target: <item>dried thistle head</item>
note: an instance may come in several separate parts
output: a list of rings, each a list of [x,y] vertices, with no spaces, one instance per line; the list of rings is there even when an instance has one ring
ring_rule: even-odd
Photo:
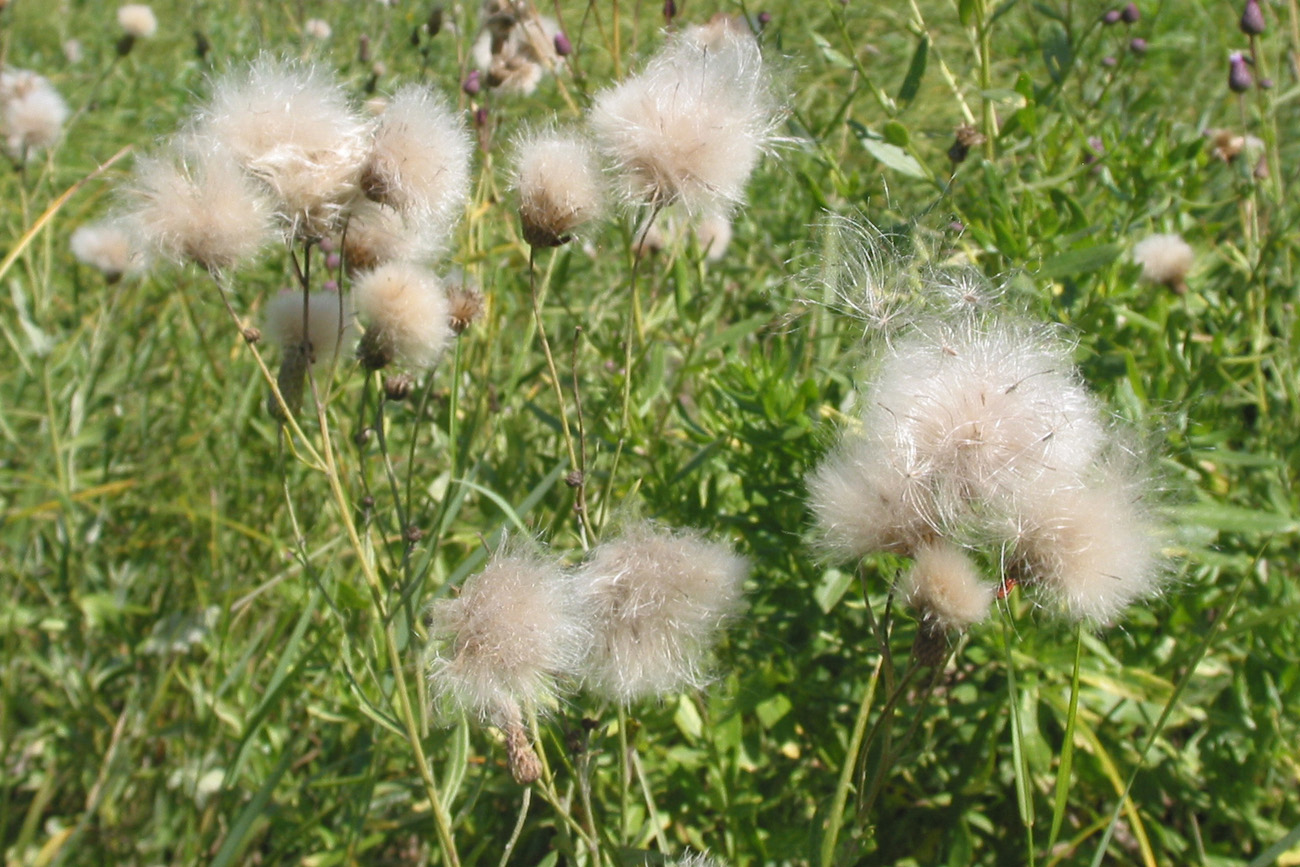
[[[574,232],[599,216],[603,207],[603,183],[593,148],[585,139],[575,133],[544,130],[525,135],[516,145],[514,180],[520,199],[519,211],[525,240],[534,247],[558,246],[570,240]]]
[[[622,703],[701,684],[706,657],[718,638],[723,623],[739,611],[748,564],[725,545],[708,541],[692,530],[667,531],[646,522],[630,526],[622,535],[596,546],[573,577],[573,594],[579,600],[593,636],[581,669],[588,687],[597,694]]]
[[[246,67],[215,80],[211,97],[197,114],[195,132],[221,144],[249,174],[263,182],[275,197],[280,218],[294,236],[308,238],[324,236],[337,226],[348,202],[357,194],[360,171],[370,142],[367,124],[354,114],[342,89],[323,69],[309,65],[298,65],[263,56]]]
[[[483,570],[465,581],[458,598],[435,602],[429,613],[431,641],[435,648],[428,680],[437,699],[473,718],[507,729],[518,722],[520,709],[545,713],[561,692],[558,679],[572,671],[588,635],[556,562],[531,546],[519,545],[497,551]]]
[[[588,119],[601,149],[618,169],[625,197],[632,204],[646,204],[658,208],[677,203],[693,215],[707,211],[728,212],[743,200],[745,186],[762,153],[771,146],[780,113],[756,39],[726,27],[704,33],[691,27],[670,40],[641,73],[597,95]]]
[[[379,369],[395,362],[405,367],[427,369],[435,366],[452,340],[446,292],[438,278],[425,268],[407,263],[396,262],[383,265],[358,277],[353,288],[353,298],[357,313],[366,329],[359,350],[360,359],[368,368]]]

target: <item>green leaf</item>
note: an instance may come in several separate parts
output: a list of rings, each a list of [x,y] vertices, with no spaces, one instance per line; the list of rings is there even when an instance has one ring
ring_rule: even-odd
[[[1068,72],[1073,60],[1072,51],[1066,29],[1056,20],[1047,23],[1040,29],[1039,40],[1042,47],[1042,56],[1048,72],[1053,81],[1059,84]]]
[[[959,19],[962,25],[969,27],[972,23],[979,0],[959,0],[958,7]]]
[[[755,709],[755,713],[764,729],[770,729],[793,709],[793,703],[783,694],[777,694],[758,704]]]
[[[1300,530],[1300,522],[1288,515],[1224,504],[1207,503],[1180,507],[1172,510],[1172,518],[1179,524],[1189,524],[1211,528],[1222,532],[1271,534],[1294,533]]]
[[[872,156],[887,167],[909,177],[924,179],[928,177],[923,166],[905,150],[884,140],[879,134],[873,132],[860,124],[852,123],[851,126],[865,150]]]
[[[831,568],[824,573],[820,582],[814,591],[814,597],[823,613],[829,613],[838,603],[852,582],[853,573]]]
[[[840,51],[831,46],[828,40],[814,32],[811,36],[820,53],[830,66],[842,69],[850,70],[854,68],[854,63]]]
[[[929,35],[923,35],[914,51],[906,74],[898,93],[896,101],[901,104],[910,103],[918,93],[921,81],[926,70],[930,45]]]
[[[1039,276],[1045,279],[1053,280],[1096,271],[1117,259],[1122,251],[1121,244],[1109,243],[1068,251],[1051,257],[1043,262],[1039,270]]]

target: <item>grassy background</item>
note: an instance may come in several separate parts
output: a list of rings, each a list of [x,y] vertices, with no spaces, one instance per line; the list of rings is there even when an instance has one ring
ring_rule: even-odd
[[[687,248],[645,262],[639,292],[644,323],[626,425],[621,417],[630,224],[608,223],[590,242],[538,260],[551,274],[543,315],[573,412],[570,376],[580,383],[592,505],[596,515],[644,514],[730,539],[755,562],[748,615],[730,629],[711,689],[633,708],[629,727],[671,856],[693,847],[735,864],[814,863],[858,706],[878,667],[885,687],[903,671],[915,622],[899,614],[885,661],[848,566],[828,567],[810,553],[802,482],[851,403],[861,324],[816,304],[822,290],[797,276],[835,256],[824,213],[864,214],[911,257],[966,261],[1006,284],[1012,304],[1073,328],[1089,384],[1152,441],[1168,496],[1176,577],[1166,594],[1106,631],[1077,633],[1013,594],[1001,617],[974,630],[926,703],[915,690],[886,712],[849,813],[883,767],[871,808],[841,834],[837,863],[900,864],[1218,864],[1300,863],[1266,850],[1300,824],[1297,508],[1296,226],[1297,82],[1287,61],[1294,6],[1269,4],[1261,51],[1276,86],[1239,100],[1227,92],[1227,51],[1247,47],[1228,2],[1143,3],[1138,24],[1103,28],[1094,1],[882,4],[775,1],[764,7],[679,2],[695,22],[718,10],[772,13],[763,38],[790,94],[789,143],[758,170],[726,259],[706,266]],[[391,710],[393,680],[374,613],[323,477],[292,457],[263,408],[265,388],[206,277],[178,268],[109,286],[68,254],[69,233],[105,212],[130,159],[81,189],[21,248],[18,241],[59,194],[127,144],[143,149],[181,123],[211,73],[267,50],[328,64],[361,99],[373,74],[355,47],[368,34],[380,91],[423,78],[454,94],[474,30],[472,9],[433,39],[409,39],[430,11],[421,3],[154,3],[161,30],[116,62],[113,12],[96,2],[16,0],[0,16],[6,63],[47,74],[78,113],[60,147],[0,181],[0,285],[0,833],[7,864],[443,863],[417,770]],[[376,419],[375,385],[344,369],[328,411],[356,518],[389,592],[385,602],[413,689],[421,690],[422,609],[483,562],[483,541],[516,524],[576,556],[578,546],[557,404],[530,316],[527,263],[506,186],[508,139],[524,123],[577,117],[552,78],[532,97],[492,97],[492,147],[477,157],[475,196],[452,258],[488,295],[488,311],[411,402],[382,407],[402,493],[395,504],[377,448],[352,438]],[[425,749],[447,797],[462,863],[497,864],[521,808],[494,731],[440,723],[421,699]],[[639,864],[659,850],[640,791],[623,796],[611,711],[579,698],[541,728],[552,763],[580,743],[591,766],[595,820],[611,834],[610,860]],[[560,3],[578,52],[562,86],[576,105],[660,44],[658,3]],[[1185,298],[1139,282],[1125,251],[1151,231],[1181,231],[1199,254]],[[511,864],[573,863],[557,813],[534,798]],[[1213,159],[1204,129],[1242,127],[1268,142],[1272,175]],[[281,256],[237,275],[238,308],[252,319],[291,273]],[[986,101],[1002,132],[951,173],[946,155],[964,103],[982,127]],[[898,561],[866,563],[868,598],[878,616]],[[324,44],[300,35],[312,15],[334,27]],[[193,52],[195,27],[213,46],[208,64]],[[78,38],[85,56],[70,64],[59,46]],[[1119,822],[1110,820],[1131,777],[1132,791]],[[1068,727],[1076,653],[1078,713]],[[1150,44],[1141,58],[1126,48],[1134,34]]]

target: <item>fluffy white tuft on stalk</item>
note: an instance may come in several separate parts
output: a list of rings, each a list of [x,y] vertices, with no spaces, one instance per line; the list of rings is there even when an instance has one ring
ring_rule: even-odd
[[[439,225],[405,217],[392,209],[369,201],[359,201],[350,210],[343,236],[344,260],[350,273],[370,269],[392,262],[430,263],[443,255],[451,238]]]
[[[981,576],[978,568],[967,553],[949,541],[935,540],[916,551],[913,567],[901,578],[900,593],[906,602],[946,631],[962,631],[981,621],[988,615],[996,594],[996,587]]]
[[[143,4],[126,4],[117,9],[117,18],[119,25],[129,37],[145,39],[150,38],[157,32],[157,21],[155,15],[150,6]]]
[[[123,190],[126,206],[124,217],[142,246],[176,262],[191,261],[211,270],[230,268],[255,254],[270,238],[273,207],[228,151],[201,139],[185,137],[173,141],[171,152],[137,159],[132,181]]]
[[[68,114],[66,103],[48,80],[39,74],[22,69],[7,69],[0,73],[0,134],[4,139],[7,151],[14,160],[27,158],[37,151],[51,146],[57,141]]]
[[[298,66],[264,56],[245,69],[216,80],[210,100],[199,112],[197,130],[230,150],[247,171],[267,184],[280,202],[281,215],[294,235],[313,238],[327,232],[336,222],[347,202],[357,193],[359,176],[369,146],[369,128],[353,113],[341,88],[324,72],[314,66]]]
[[[70,237],[70,248],[79,261],[100,271],[110,283],[125,275],[138,270],[143,266],[143,256],[134,248],[130,232],[122,220],[112,219],[80,227]]]
[[[1166,285],[1178,291],[1186,291],[1185,279],[1194,262],[1194,251],[1181,236],[1174,234],[1157,234],[1148,237],[1137,243],[1132,250],[1133,260],[1141,267],[1143,279],[1152,283]]]
[[[816,521],[817,545],[827,554],[842,560],[851,560],[879,551],[912,552],[934,535],[938,519],[925,469],[910,454],[898,451],[893,437],[886,432],[874,431],[861,434],[848,434],[808,477],[809,502]]]
[[[691,215],[707,211],[728,212],[743,200],[745,186],[761,155],[771,142],[779,115],[756,39],[727,26],[702,39],[695,27],[670,40],[642,73],[597,95],[589,120],[601,148],[617,166],[629,202],[660,207],[679,202]]]
[[[361,180],[363,190],[369,198],[409,214],[423,222],[437,224],[442,233],[449,235],[464,208],[469,191],[472,142],[462,118],[445,98],[420,84],[399,89],[379,118]]]
[[[575,230],[598,217],[603,207],[603,185],[594,150],[584,138],[572,133],[548,130],[529,133],[516,144],[514,183],[520,196],[520,214],[525,239],[534,246],[557,246],[568,241]]]
[[[466,580],[458,598],[435,602],[429,612],[430,638],[438,648],[432,660],[429,678],[434,697],[473,718],[505,728],[518,724],[519,710],[547,711],[559,693],[556,678],[572,671],[588,637],[556,563],[522,547],[497,552],[483,571]]]
[[[353,289],[353,299],[358,316],[367,328],[361,349],[364,363],[373,368],[380,368],[393,361],[410,368],[433,368],[453,339],[447,295],[439,279],[430,271],[417,265],[398,262],[381,266],[358,277]]]
[[[471,49],[471,56],[476,66],[486,74],[487,86],[524,95],[533,93],[547,72],[563,67],[564,61],[555,48],[555,40],[561,31],[553,19],[536,14],[531,4],[509,0],[487,0],[482,5],[480,15],[483,25]]]
[[[1029,581],[1062,607],[1069,617],[1102,625],[1112,623],[1130,604],[1158,593],[1166,570],[1159,551],[1162,528],[1142,504],[1141,493],[1143,482],[1138,472],[1110,467],[1102,479],[1086,488],[1060,491],[1027,509],[1016,548]]]
[[[332,29],[329,23],[323,19],[317,18],[311,18],[304,22],[303,31],[306,36],[321,41],[329,39],[332,34]]]
[[[308,294],[305,305],[301,290],[286,289],[281,291],[268,302],[265,312],[266,331],[269,337],[283,349],[296,349],[306,344],[309,362],[314,369],[326,368],[355,341],[356,331],[349,299],[336,292],[324,291]]]
[[[1004,499],[1017,501],[1057,487],[1074,485],[1097,457],[1105,439],[1098,405],[1078,378],[1070,355],[1072,347],[1047,328],[1009,321],[982,322],[967,320],[953,324],[936,322],[888,348],[867,395],[863,420],[865,429],[892,433],[898,453],[916,462],[935,495],[939,515],[943,521],[959,521],[969,508]]]
[[[706,657],[716,642],[723,623],[740,609],[748,564],[726,545],[710,542],[692,530],[667,531],[643,522],[630,528],[620,537],[598,545],[573,577],[573,592],[583,608],[594,637],[581,670],[591,691],[621,703],[701,684]]]

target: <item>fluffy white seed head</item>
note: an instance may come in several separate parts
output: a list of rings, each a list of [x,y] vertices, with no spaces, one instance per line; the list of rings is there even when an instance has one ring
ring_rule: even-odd
[[[28,70],[8,69],[0,73],[0,132],[3,136],[8,153],[15,159],[23,159],[54,144],[58,139],[68,114],[66,103],[47,79]]]
[[[314,237],[325,233],[336,223],[346,203],[358,192],[358,182],[369,144],[369,129],[352,111],[340,86],[317,67],[297,66],[264,56],[245,69],[216,80],[210,100],[199,112],[197,131],[225,145],[247,171],[265,183],[275,195],[283,221],[299,236]]]
[[[987,321],[967,317],[954,323],[936,322],[884,347],[863,393],[862,429],[850,432],[808,480],[812,504],[823,546],[836,555],[857,556],[885,549],[910,553],[934,535],[960,536],[970,522],[1016,511],[1054,491],[1077,488],[1100,454],[1106,437],[1097,403],[1078,379],[1069,356],[1070,346],[1047,329],[1009,321]]]
[[[1157,234],[1148,237],[1137,243],[1132,250],[1133,260],[1141,267],[1143,279],[1152,283],[1166,285],[1176,289],[1185,289],[1185,279],[1194,262],[1194,251],[1178,234]]]
[[[726,27],[713,43],[697,39],[689,33],[671,40],[642,73],[597,95],[589,120],[600,146],[617,167],[628,201],[659,206],[677,202],[692,214],[708,211],[728,211],[743,200],[745,186],[764,149],[771,143],[778,114],[756,40]]]
[[[350,208],[343,237],[344,260],[350,273],[372,269],[391,262],[431,263],[444,253],[451,238],[438,224],[404,216],[390,208],[368,201],[359,201]]]
[[[458,598],[434,603],[429,613],[431,639],[437,647],[430,669],[430,682],[434,696],[470,716],[503,728],[516,722],[519,709],[548,710],[559,692],[556,678],[572,671],[587,636],[556,563],[524,549],[497,552],[484,570],[466,581]]]
[[[913,567],[901,579],[900,593],[906,602],[945,630],[962,631],[981,621],[988,615],[996,594],[994,585],[982,577],[977,566],[965,551],[947,540],[935,540],[916,551]]]
[[[143,4],[126,4],[117,9],[117,19],[120,27],[129,37],[146,39],[154,36],[157,30],[157,21],[155,15],[150,6]]]
[[[70,246],[74,255],[79,261],[100,271],[111,282],[142,267],[144,257],[133,246],[131,233],[121,220],[111,219],[106,221],[79,227],[70,237]]]
[[[303,293],[299,290],[285,289],[278,293],[268,302],[265,312],[265,333],[283,349],[295,350],[306,344],[308,361],[316,369],[328,368],[339,355],[341,350],[345,351],[355,341],[356,333],[349,299],[336,292],[324,291],[308,294],[305,305]]]
[[[845,561],[857,559],[867,554],[882,551],[911,553],[933,537],[938,519],[929,482],[923,468],[908,454],[898,452],[893,438],[880,432],[861,433],[849,432],[808,478],[809,502],[816,521],[816,544],[826,555]]]
[[[1048,329],[1007,320],[984,323],[967,319],[956,324],[936,323],[888,347],[865,398],[864,428],[893,438],[894,463],[909,466],[922,474],[935,499],[938,519],[947,524],[960,522],[969,510],[1005,500],[1016,502],[1047,490],[1074,485],[1096,459],[1105,439],[1098,406],[1077,376],[1070,356],[1071,346]]]
[[[434,273],[417,265],[396,262],[381,266],[358,277],[353,289],[353,299],[358,316],[367,328],[362,350],[376,363],[366,362],[376,368],[384,365],[377,362],[395,361],[404,366],[415,368],[433,368],[453,339],[446,291]]]
[[[623,703],[700,684],[707,654],[715,644],[724,621],[740,609],[747,562],[722,544],[710,542],[694,531],[666,531],[645,523],[633,526],[620,537],[597,546],[573,578],[573,586],[594,636],[581,670],[590,689],[601,696]]]
[[[304,34],[313,39],[323,41],[329,38],[332,34],[332,29],[328,22],[319,18],[311,18],[304,22],[303,29]]]
[[[603,203],[603,186],[594,150],[585,139],[573,133],[542,131],[529,134],[517,142],[514,183],[519,192],[521,220],[525,239],[534,246],[555,246],[567,242],[574,231],[599,216]]]
[[[1113,622],[1130,604],[1158,593],[1165,570],[1159,549],[1163,529],[1142,504],[1139,474],[1110,471],[1098,482],[1081,489],[1062,491],[1026,509],[1017,549],[1028,580],[1073,618],[1104,625]]]
[[[462,118],[443,97],[424,86],[410,84],[395,94],[378,120],[369,154],[362,173],[362,188],[369,198],[414,216],[423,222],[437,224],[443,233],[449,234],[463,210],[469,191],[472,142]]]
[[[191,261],[211,270],[229,268],[254,255],[271,238],[273,206],[227,150],[191,136],[172,141],[171,151],[137,160],[132,180],[123,190],[126,208],[124,216],[142,247],[178,262]]]
[[[564,62],[555,49],[555,38],[561,31],[553,19],[536,14],[531,5],[504,0],[488,0],[481,8],[482,28],[470,52],[477,67],[485,73],[488,87],[525,95],[533,93],[547,72],[563,66]]]

